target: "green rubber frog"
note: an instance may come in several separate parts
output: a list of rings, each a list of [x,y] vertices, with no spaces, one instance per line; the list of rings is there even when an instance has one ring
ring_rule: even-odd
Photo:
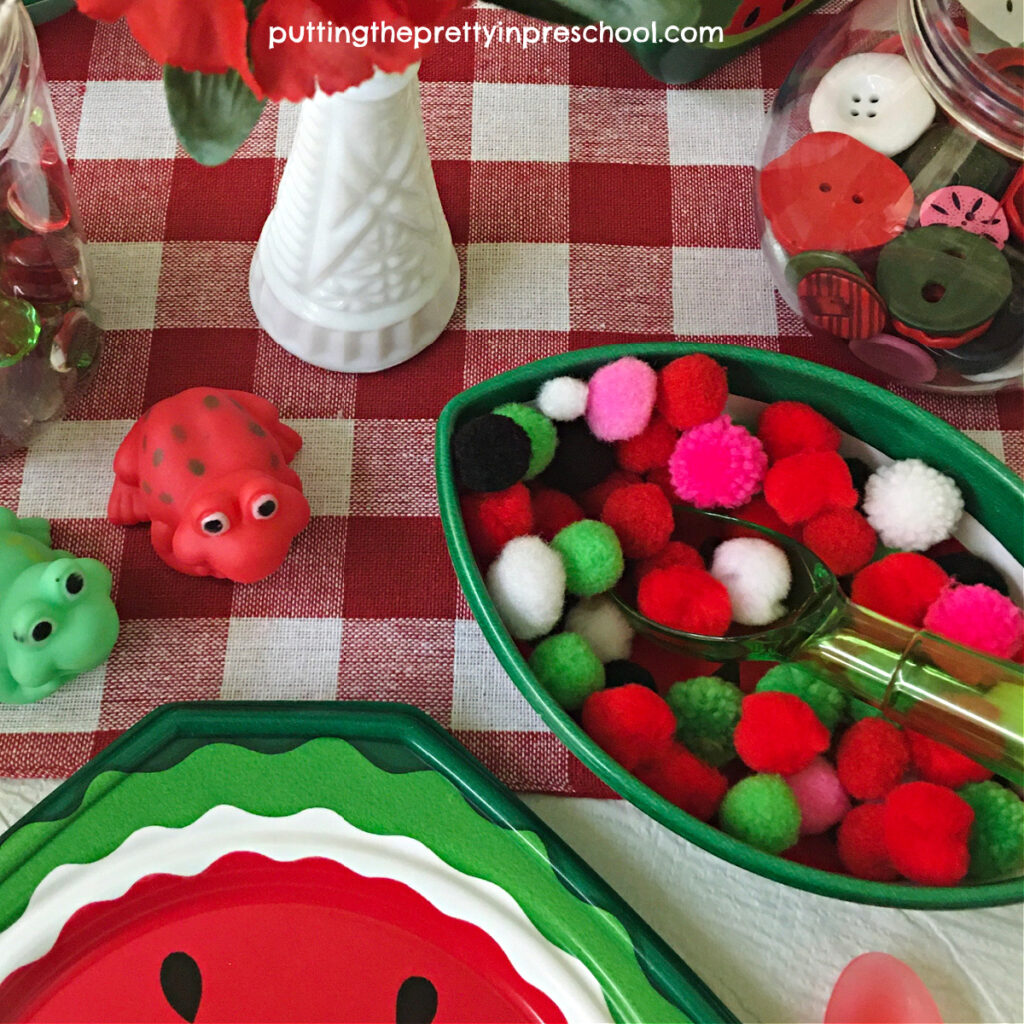
[[[119,632],[119,620],[110,595],[112,580],[109,568],[93,558],[78,558],[66,551],[52,549],[49,523],[43,518],[19,518],[9,510],[0,506],[0,703],[27,703],[42,699],[76,676],[101,664],[110,654]]]

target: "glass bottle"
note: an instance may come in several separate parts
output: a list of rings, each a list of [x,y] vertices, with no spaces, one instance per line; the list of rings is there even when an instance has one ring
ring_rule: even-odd
[[[42,424],[61,418],[70,399],[90,378],[100,353],[102,334],[89,309],[90,290],[80,225],[73,190],[30,18],[21,0],[0,0],[0,455],[28,445]]]

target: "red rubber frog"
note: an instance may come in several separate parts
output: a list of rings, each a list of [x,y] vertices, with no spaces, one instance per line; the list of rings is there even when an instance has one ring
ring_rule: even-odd
[[[298,476],[288,465],[302,445],[301,436],[279,421],[277,409],[265,399],[245,392],[202,387],[189,389],[155,404],[133,425],[114,457],[115,482],[108,504],[108,519],[121,526],[150,521],[154,551],[171,567],[189,575],[208,575],[244,583],[259,581],[276,570],[284,560],[293,538],[307,525],[311,513]]]

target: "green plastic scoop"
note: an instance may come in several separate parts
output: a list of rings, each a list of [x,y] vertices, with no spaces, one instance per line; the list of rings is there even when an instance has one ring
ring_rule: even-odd
[[[887,718],[956,748],[1019,787],[1024,786],[1024,670],[1020,664],[987,656],[928,632],[910,628],[849,602],[834,575],[806,546],[775,531],[723,514],[676,506],[677,533],[686,538],[688,525],[705,527],[716,522],[720,528],[742,525],[758,532],[787,552],[793,578],[786,615],[771,625],[754,631],[714,637],[682,632],[653,621],[636,610],[635,593],[622,586],[612,595],[637,631],[672,649],[713,662],[740,660],[797,661],[811,665],[820,676],[856,698],[882,711]]]

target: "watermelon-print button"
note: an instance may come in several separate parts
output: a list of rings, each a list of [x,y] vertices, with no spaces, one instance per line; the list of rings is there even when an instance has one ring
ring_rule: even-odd
[[[807,322],[840,338],[852,340],[868,338],[881,332],[886,322],[886,311],[884,303],[876,291],[862,278],[840,269],[825,268],[811,271],[798,284],[798,294],[801,310]]]
[[[899,54],[870,52],[853,54],[839,61],[825,73],[812,95],[808,115],[814,132],[842,131],[888,157],[906,149],[918,139],[932,123],[936,110],[934,101],[921,83],[907,59]]]
[[[960,228],[988,239],[1002,250],[1009,235],[1009,228],[999,202],[981,190],[967,186],[949,186],[939,189],[927,196],[921,205],[920,218],[921,225],[941,224]]]
[[[932,225],[908,231],[886,245],[879,256],[875,284],[887,304],[893,318],[930,335],[952,337],[974,328],[992,318],[1009,296],[1012,283],[1009,265],[1004,254],[987,239],[956,227]]]
[[[937,363],[929,353],[911,342],[889,334],[882,333],[867,339],[855,339],[850,342],[850,351],[860,361],[897,379],[912,384],[924,384],[934,379],[938,371]]]
[[[806,135],[784,153],[764,167],[758,183],[760,203],[775,237],[788,254],[811,250],[850,252],[882,246],[902,232],[913,204],[913,193],[904,171],[891,160],[848,135],[835,132],[823,132]]]
[[[787,263],[785,269],[785,277],[788,283],[795,287],[801,279],[813,270],[830,267],[844,270],[859,277],[865,276],[859,266],[849,257],[839,253],[822,250],[811,250],[794,255]]]

